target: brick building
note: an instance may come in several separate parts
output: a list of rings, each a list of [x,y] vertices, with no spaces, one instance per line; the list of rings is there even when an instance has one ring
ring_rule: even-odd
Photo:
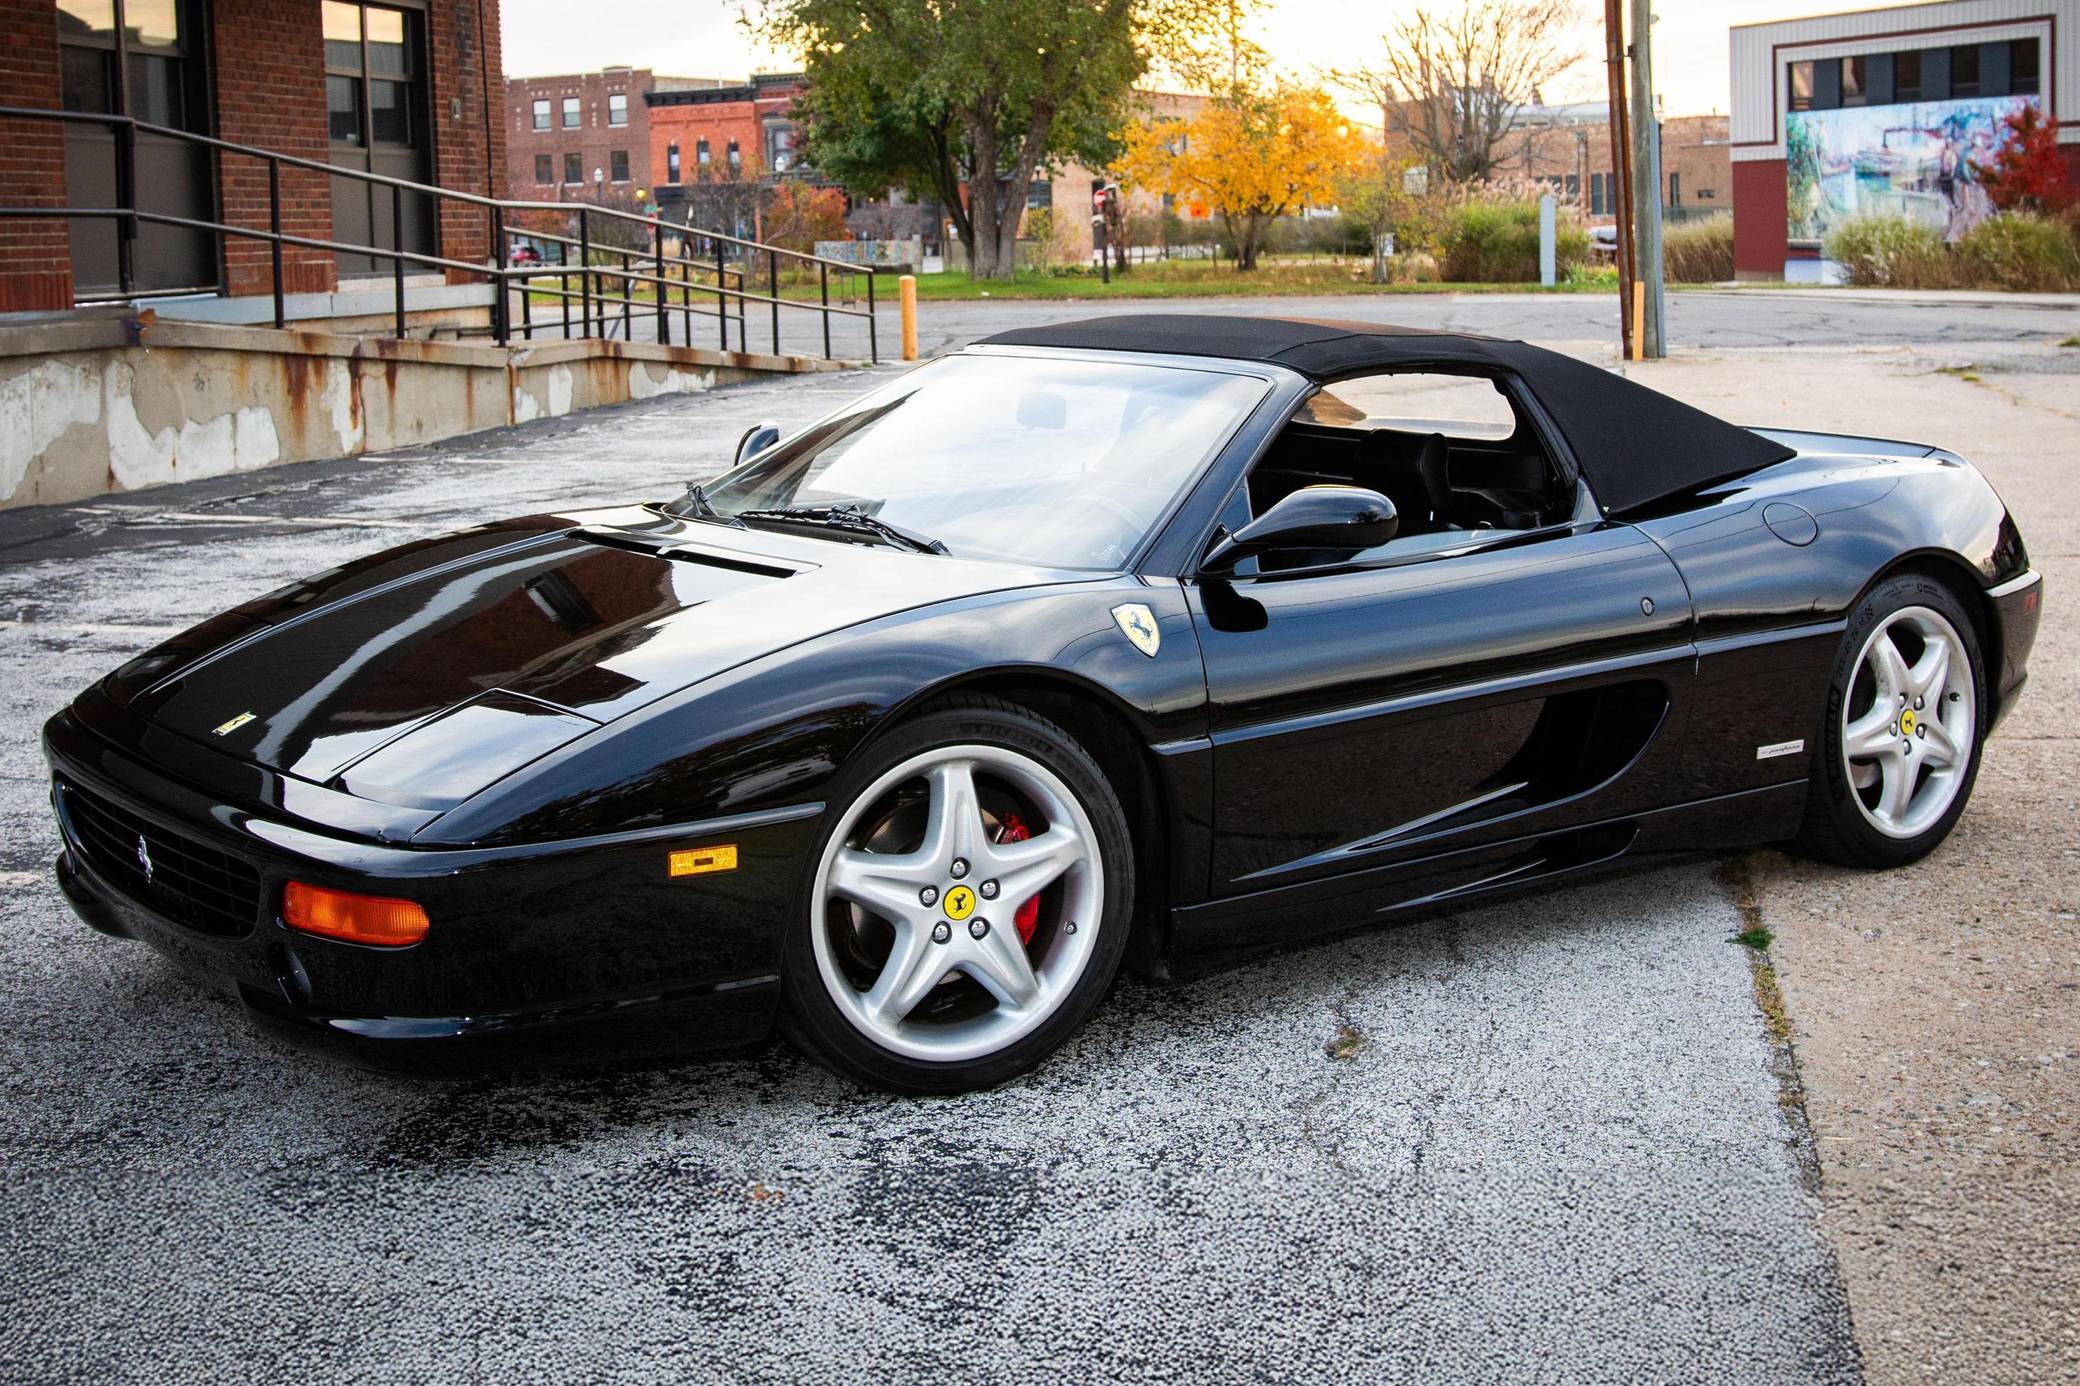
[[[802,74],[755,74],[745,83],[707,87],[660,87],[648,93],[650,154],[656,200],[668,211],[684,203],[686,187],[700,182],[748,180],[799,171],[799,129],[791,109],[803,89]]]
[[[1587,224],[1610,223],[1617,215],[1611,139],[1605,103],[1532,110],[1523,129],[1513,134],[1504,158],[1496,165],[1497,178],[1537,181],[1551,188],[1564,205],[1573,205]],[[1730,213],[1732,183],[1728,116],[1714,114],[1667,117],[1661,121],[1662,206],[1683,215]]]
[[[732,86],[725,79],[657,77],[648,69],[610,67],[598,72],[507,79],[506,86],[507,130],[507,183],[513,197],[534,200],[563,200],[605,192],[625,199],[649,193],[663,177],[663,165],[652,161],[649,95],[654,91],[672,92],[710,90]]]
[[[1914,219],[1955,240],[1992,210],[1974,170],[2005,141],[2004,119],[2028,104],[2059,120],[2058,142],[2076,178],[2080,173],[2080,0],[1952,0],[1735,27],[1730,32],[1731,125],[1736,267],[1741,278],[1818,278],[1828,230],[1852,216],[1874,213]]]
[[[1092,219],[1095,190],[1107,181],[1105,174],[1072,159],[1036,174],[1027,196],[1027,210],[1052,209],[1051,254],[1058,259],[1081,262],[1091,256],[1094,246]],[[1205,95],[1137,89],[1130,96],[1130,117],[1143,124],[1163,120],[1190,120],[1210,102]],[[1125,213],[1132,218],[1143,219],[1158,216],[1171,208],[1172,199],[1145,189],[1127,189]]]
[[[501,77],[498,0],[0,0],[0,105],[116,114],[338,166],[493,196],[504,194],[503,124],[496,107]],[[491,254],[486,218],[477,209],[407,197],[397,226],[389,197],[360,182],[286,167],[281,173],[282,230],[302,237],[404,247],[462,260],[483,260]],[[0,311],[68,308],[77,301],[121,296],[123,246],[114,222],[0,220]],[[117,206],[117,138],[104,126],[0,121],[0,168],[10,206]],[[215,156],[169,137],[140,134],[136,154],[138,208],[264,230],[269,224],[268,174],[262,162],[230,153]],[[128,253],[134,293],[271,292],[271,250],[265,242],[142,223]],[[325,292],[380,267],[360,257],[293,245],[283,250],[285,288],[292,293]]]

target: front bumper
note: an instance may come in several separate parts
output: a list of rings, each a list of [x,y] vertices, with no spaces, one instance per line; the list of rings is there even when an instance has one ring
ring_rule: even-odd
[[[171,776],[90,730],[68,708],[45,724],[44,742],[65,849],[56,863],[57,883],[82,920],[103,933],[142,941],[209,985],[237,997],[256,1024],[372,1068],[451,1072],[653,1055],[755,1042],[769,1033],[777,1003],[779,942],[820,804],[598,838],[491,848],[417,848],[328,835],[241,808]],[[291,931],[278,917],[282,885],[291,878],[340,889],[416,900],[434,921],[425,941],[407,949],[370,948]],[[145,875],[116,859],[108,823],[132,824],[163,846],[175,840],[258,879],[249,918],[224,910],[203,928]],[[735,842],[739,866],[734,872],[674,879],[667,872],[671,850]],[[105,814],[96,827],[68,795]]]

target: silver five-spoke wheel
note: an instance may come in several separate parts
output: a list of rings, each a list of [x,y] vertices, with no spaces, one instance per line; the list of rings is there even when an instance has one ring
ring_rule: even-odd
[[[877,1046],[914,1060],[955,1061],[998,1053],[1041,1025],[1074,989],[1096,949],[1105,901],[1103,861],[1090,815],[1058,774],[1030,756],[998,745],[964,744],[934,748],[895,764],[858,795],[830,835],[814,879],[810,903],[811,938],[820,981],[843,1016]]]
[[[1947,812],[1965,782],[1974,743],[1977,706],[1971,662],[1956,629],[1944,615],[1926,606],[1908,606],[1890,613],[1870,633],[1858,657],[1849,696],[1843,701],[1841,747],[1847,777],[1864,818],[1878,831],[1892,838],[1909,839],[1924,833]]]

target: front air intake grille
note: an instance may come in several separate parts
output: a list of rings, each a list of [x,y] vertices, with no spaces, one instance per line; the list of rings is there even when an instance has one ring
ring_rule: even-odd
[[[91,791],[61,779],[58,786],[61,823],[70,844],[100,876],[146,909],[200,932],[231,938],[253,929],[260,910],[262,887],[258,871],[248,864],[184,834],[166,829]]]

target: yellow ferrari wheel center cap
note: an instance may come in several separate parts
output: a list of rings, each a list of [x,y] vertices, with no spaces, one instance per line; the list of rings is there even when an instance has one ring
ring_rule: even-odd
[[[944,910],[947,917],[955,921],[965,920],[973,913],[976,903],[976,895],[972,889],[964,885],[958,885],[948,890],[944,897]]]
[[[1900,713],[1899,724],[1902,735],[1911,736],[1914,732],[1916,724],[1916,713],[1910,709],[1905,709]]]

